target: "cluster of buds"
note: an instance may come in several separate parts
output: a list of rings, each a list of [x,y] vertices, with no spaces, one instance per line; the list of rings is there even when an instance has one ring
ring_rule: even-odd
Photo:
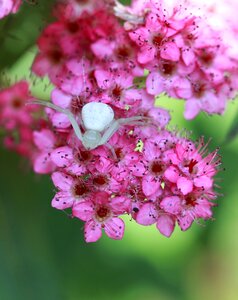
[[[94,243],[101,237],[103,229],[110,238],[121,239],[124,233],[124,223],[120,216],[127,214],[139,224],[147,226],[155,223],[161,234],[170,237],[176,224],[185,232],[195,220],[212,218],[212,207],[217,196],[214,190],[214,178],[220,166],[220,158],[215,150],[210,154],[202,137],[195,144],[187,136],[166,129],[171,117],[167,110],[154,106],[155,97],[163,92],[172,97],[186,100],[185,118],[192,119],[201,109],[211,114],[223,112],[227,99],[232,98],[238,89],[237,74],[237,62],[228,46],[223,43],[218,29],[208,22],[202,23],[201,14],[194,4],[183,1],[180,5],[173,3],[168,4],[163,1],[147,0],[134,0],[130,7],[123,6],[116,1],[84,1],[68,0],[57,5],[54,12],[56,20],[45,28],[37,42],[39,51],[32,65],[32,71],[40,77],[47,75],[55,87],[51,94],[52,103],[33,99],[27,91],[27,84],[23,81],[1,92],[0,97],[1,104],[0,113],[1,124],[7,131],[9,141],[9,132],[21,132],[21,126],[28,129],[28,139],[23,135],[21,144],[27,146],[26,154],[32,163],[35,172],[41,174],[50,174],[54,185],[58,190],[52,201],[52,206],[60,210],[70,210],[70,216],[78,218],[85,222],[85,241]],[[46,106],[45,111],[48,120],[42,121],[39,111],[43,108],[37,104]],[[20,152],[15,144],[5,142],[6,146]],[[10,115],[11,121],[8,125],[7,119]],[[120,19],[125,20],[123,26]]]

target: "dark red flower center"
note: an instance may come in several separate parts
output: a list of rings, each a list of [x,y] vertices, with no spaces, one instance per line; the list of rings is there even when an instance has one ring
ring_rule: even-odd
[[[59,64],[61,61],[63,57],[62,52],[58,49],[52,49],[49,53],[49,58],[53,64]]]
[[[193,173],[195,165],[199,162],[193,159],[191,159],[188,164],[185,165],[185,167],[188,167],[190,175],[192,173]]]
[[[71,100],[71,107],[70,107],[73,114],[78,115],[81,110],[83,106],[82,101],[83,103],[82,98],[83,97],[78,96],[77,97],[73,97]]]
[[[101,186],[102,186],[108,183],[108,178],[106,176],[102,175],[99,175],[93,178],[93,184],[95,184]]]
[[[67,24],[67,28],[69,32],[73,34],[77,32],[78,32],[79,28],[79,26],[78,22],[75,22],[71,21],[73,22],[68,22]]]
[[[123,90],[120,86],[116,84],[112,91],[112,96],[117,99],[119,99],[121,97],[122,91]]]
[[[76,2],[81,5],[81,4],[85,4],[88,3],[89,0],[75,0],[75,2]]]
[[[106,218],[107,218],[110,213],[110,210],[105,206],[101,206],[97,209],[96,213],[97,217],[102,221]]]
[[[150,166],[150,170],[153,174],[157,176],[160,175],[161,175],[161,174],[164,170],[164,165],[159,161],[156,160],[152,162]]]
[[[194,195],[190,194],[189,194],[185,197],[186,205],[189,206],[194,207],[196,204],[196,197]]]
[[[122,148],[117,148],[114,150],[116,155],[118,159],[122,159],[124,156],[124,154]]]
[[[206,87],[205,83],[199,82],[195,82],[197,83],[193,83],[192,86],[193,91],[194,95],[198,98],[201,98],[203,96],[206,89]]]
[[[163,61],[160,65],[160,71],[162,75],[169,76],[173,75],[174,71],[175,73],[176,68],[176,64],[172,62],[168,61]]]
[[[74,186],[73,191],[75,196],[82,196],[89,192],[89,189],[87,185],[82,181],[80,182],[79,182]]]
[[[163,37],[161,34],[158,34],[154,36],[152,40],[153,45],[158,48],[160,47],[162,43]]]
[[[90,161],[92,159],[92,155],[90,151],[80,151],[80,154],[77,155],[78,160],[80,161],[87,162],[85,161]]]
[[[212,53],[207,52],[206,50],[202,50],[199,56],[200,61],[204,64],[208,66],[211,65],[214,58],[214,54]]]
[[[11,103],[12,107],[16,109],[18,109],[22,107],[23,105],[23,103],[21,99],[19,98],[14,98]]]
[[[116,56],[120,59],[124,60],[129,58],[131,53],[130,47],[129,49],[127,46],[123,46],[119,47],[116,51]]]

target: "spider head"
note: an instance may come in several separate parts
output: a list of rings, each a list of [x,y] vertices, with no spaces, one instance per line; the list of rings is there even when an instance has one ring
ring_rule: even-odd
[[[87,150],[91,150],[96,148],[96,147],[100,145],[101,137],[101,133],[95,130],[88,130],[83,134],[82,141],[82,142],[84,146]]]

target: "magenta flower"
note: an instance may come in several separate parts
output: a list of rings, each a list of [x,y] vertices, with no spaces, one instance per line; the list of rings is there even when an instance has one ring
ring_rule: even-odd
[[[30,126],[33,122],[32,113],[40,109],[34,105],[26,105],[27,102],[35,99],[30,95],[28,83],[25,81],[21,81],[8,88],[6,88],[0,91],[0,124],[8,130],[16,129],[19,125]]]
[[[20,6],[22,2],[22,0],[1,0],[0,3],[0,19],[6,16],[11,13],[16,13],[19,9]]]
[[[197,144],[177,131],[166,129],[171,117],[169,111],[164,108],[154,106],[155,98],[162,93],[174,98],[186,100],[184,117],[191,120],[202,110],[210,114],[223,113],[227,100],[235,95],[238,89],[237,56],[237,47],[228,45],[236,43],[231,33],[237,32],[236,19],[232,13],[222,17],[221,25],[214,26],[211,9],[205,10],[209,17],[205,18],[202,11],[195,5],[193,0],[180,3],[152,0],[133,0],[130,6],[126,7],[116,1],[86,1],[68,0],[57,4],[54,13],[56,19],[43,30],[37,41],[39,51],[33,62],[32,71],[40,77],[47,75],[54,88],[51,94],[51,102],[34,101],[48,108],[41,110],[41,106],[24,105],[35,100],[30,95],[27,82],[21,81],[0,92],[0,124],[3,128],[5,146],[27,157],[32,164],[35,173],[50,174],[56,191],[51,203],[55,209],[72,211],[72,216],[85,222],[85,242],[95,242],[102,236],[102,229],[111,239],[123,239],[125,225],[120,216],[128,214],[133,222],[145,226],[154,225],[163,236],[170,237],[176,225],[185,232],[195,222],[212,218],[216,197],[215,178],[220,166],[218,151],[209,152],[202,137]],[[11,10],[12,1],[2,1],[0,7],[4,5],[4,14]],[[123,26],[116,16],[126,21]],[[46,118],[41,119],[44,111]],[[232,23],[227,22],[230,16]]]
[[[98,192],[93,194],[91,199],[87,201],[83,201],[78,203],[73,206],[72,211],[72,215],[84,221],[86,221],[85,225],[85,229],[84,233],[86,242],[96,242],[101,237],[103,228],[108,237],[115,239],[122,239],[124,232],[124,223],[122,219],[118,218],[118,216],[127,212],[128,212],[128,202],[125,198],[121,197],[114,197],[110,198],[110,195],[104,192]]]

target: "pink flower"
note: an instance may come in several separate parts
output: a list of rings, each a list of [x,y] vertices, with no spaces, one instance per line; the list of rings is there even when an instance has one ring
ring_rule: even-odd
[[[121,69],[120,72],[110,72],[102,70],[95,70],[95,76],[96,80],[99,87],[103,92],[101,95],[102,101],[106,103],[109,103],[121,109],[125,109],[132,106],[137,105],[141,101],[141,96],[140,92],[136,89],[130,88],[133,84],[133,76],[127,72],[123,72]]]
[[[187,1],[181,1],[181,5],[174,1],[167,3],[163,1],[146,1],[134,1],[130,7],[122,9],[118,15],[127,20],[125,27],[131,40],[136,43],[137,61],[150,71],[146,81],[146,87],[149,94],[156,95],[166,92],[170,97],[187,100],[184,115],[186,119],[193,119],[201,110],[211,114],[223,114],[228,100],[234,98],[238,90],[238,81],[233,79],[238,77],[237,68],[237,60],[238,48],[234,39],[237,31],[237,27],[233,11],[236,11],[237,6],[233,0],[227,0],[226,11],[221,10],[213,3],[207,2],[202,5],[195,0]],[[116,8],[120,11],[120,7]]]
[[[87,176],[83,176],[79,177],[72,176],[66,173],[57,171],[52,174],[52,180],[54,184],[59,190],[54,197],[51,204],[53,208],[54,207],[60,210],[62,210],[73,206],[74,202],[82,201],[87,199],[90,195],[91,191],[91,187],[88,181]]]
[[[54,171],[56,166],[52,160],[51,157],[51,153],[55,147],[56,142],[56,138],[53,132],[48,129],[43,129],[40,131],[34,131],[33,134],[33,139],[35,144],[38,149],[38,152],[35,156],[33,160],[33,167],[35,172],[41,174],[46,174],[50,173]]]
[[[19,9],[20,6],[22,2],[22,0],[1,0],[0,3],[0,19],[6,16],[11,13],[16,13]]]
[[[26,81],[21,81],[8,88],[4,89],[0,91],[0,124],[8,130],[12,130],[16,128],[20,125],[29,126],[33,125],[33,118],[31,113],[40,109],[34,105],[26,105],[28,101],[33,100],[33,98],[30,94],[28,84]]]
[[[72,215],[84,221],[86,221],[84,234],[86,242],[96,242],[101,237],[102,233],[102,229],[104,229],[106,234],[113,239],[122,239],[124,232],[124,222],[117,216],[128,212],[128,201],[125,201],[125,198],[121,197],[116,197],[110,198],[110,195],[104,192],[98,192],[93,194],[91,200],[84,201],[77,203],[73,206]]]
[[[191,119],[203,109],[209,113],[222,113],[228,96],[234,95],[238,85],[236,63],[236,49],[229,51],[220,38],[220,33],[195,10],[187,10],[190,6],[188,0],[184,6],[174,2],[134,0],[129,8],[116,3],[115,13],[127,21],[124,27],[112,13],[113,0],[85,1],[70,0],[59,4],[54,12],[56,20],[45,28],[38,40],[39,51],[31,69],[39,76],[48,75],[55,87],[51,95],[54,109],[47,107],[44,111],[47,117],[44,122],[38,114],[33,114],[39,107],[24,104],[28,100],[32,101],[26,82],[22,82],[0,92],[0,124],[4,126],[6,134],[4,142],[8,148],[27,156],[33,164],[34,172],[42,174],[50,174],[56,191],[51,203],[55,209],[72,211],[72,215],[85,222],[85,242],[95,242],[102,236],[102,229],[111,239],[122,239],[125,227],[121,216],[128,213],[139,225],[148,226],[155,224],[159,232],[166,237],[170,237],[177,223],[181,230],[186,230],[195,222],[212,218],[212,208],[217,195],[214,191],[214,178],[221,163],[216,151],[209,152],[202,139],[196,144],[174,131],[169,131],[165,128],[171,119],[168,110],[154,106],[155,96],[164,92],[172,97],[186,100],[185,117]],[[102,115],[102,124],[83,109],[85,105],[93,102],[92,112],[102,105],[96,102],[108,103],[110,114]],[[100,134],[104,135],[105,144],[95,141],[96,149],[86,150],[86,139],[93,138],[94,133],[100,141]],[[122,120],[120,126],[114,121],[125,118],[137,117],[125,124]],[[71,111],[74,123],[68,119],[69,114],[63,110]]]
[[[177,144],[175,148],[168,151],[167,155],[170,159],[174,167],[170,167],[166,170],[165,175],[166,179],[177,184],[178,189],[181,190],[182,194],[185,195],[189,193],[193,190],[193,186],[206,189],[210,189],[213,184],[213,177],[216,173],[216,169],[220,163],[220,159],[217,155],[217,150],[204,157],[199,152],[204,153],[207,145],[204,145],[203,139],[201,139],[198,145],[198,150],[192,143],[187,141],[183,144]]]
[[[164,212],[157,207],[155,203],[145,203],[140,209],[136,217],[136,222],[142,225],[146,226],[151,225],[155,223],[157,228],[164,236],[169,237],[171,236],[175,227],[175,223],[176,217],[171,214],[167,213]]]

